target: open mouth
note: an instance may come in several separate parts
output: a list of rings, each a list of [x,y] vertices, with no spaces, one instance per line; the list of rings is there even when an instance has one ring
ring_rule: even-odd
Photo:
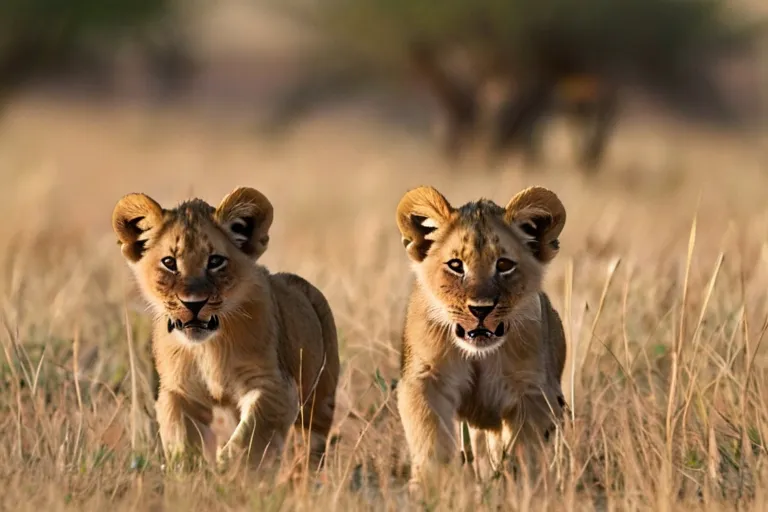
[[[506,332],[505,324],[501,321],[494,331],[493,331],[481,325],[467,332],[460,324],[456,324],[454,333],[456,337],[469,344],[478,348],[482,348],[494,345],[503,337]]]
[[[175,329],[180,330],[195,330],[216,331],[221,324],[217,315],[213,315],[207,322],[196,318],[185,323],[178,319],[174,321],[172,319],[168,319],[168,323],[167,325],[169,334]]]

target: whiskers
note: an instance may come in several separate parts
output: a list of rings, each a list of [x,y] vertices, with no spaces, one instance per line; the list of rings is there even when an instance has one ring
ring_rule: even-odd
[[[451,318],[451,311],[445,307],[439,299],[433,294],[429,288],[425,287],[427,302],[426,307],[427,311],[426,312],[430,320],[434,323],[445,327],[449,329],[452,328],[453,322]]]
[[[249,310],[242,304],[237,304],[235,305],[221,310],[217,313],[220,317],[223,322],[227,322],[233,319],[238,318],[245,318],[249,320],[254,319]]]
[[[513,316],[506,320],[508,329],[507,336],[509,338],[513,338],[516,342],[526,344],[530,343],[530,340],[526,339],[524,331],[525,329],[533,319],[524,317],[519,317]]]
[[[168,320],[169,314],[166,307],[162,307],[152,303],[147,303],[145,306],[144,311],[152,316],[154,322],[158,322]]]
[[[540,324],[542,317],[542,312],[537,293],[530,298],[519,302],[514,307],[506,307],[501,310],[502,312],[507,311],[506,315],[503,315],[508,326],[507,337],[512,339],[517,346],[522,346],[527,347],[537,342],[537,337],[526,336],[526,330],[530,328],[532,324]]]

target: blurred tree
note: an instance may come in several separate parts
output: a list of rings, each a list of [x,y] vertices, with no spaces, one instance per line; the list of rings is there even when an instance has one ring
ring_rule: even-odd
[[[167,37],[177,18],[178,6],[176,0],[0,0],[0,96],[3,100],[32,77],[75,68],[100,65],[113,56],[118,47],[128,39],[142,44],[151,62],[158,62],[162,71],[169,74],[166,81],[172,84],[190,69],[189,55],[184,54],[180,39]]]
[[[484,130],[489,138],[489,158],[497,158],[513,147],[521,145],[530,161],[539,159],[540,128],[547,114],[556,111],[566,113],[579,127],[581,144],[578,149],[580,162],[586,169],[595,169],[599,164],[617,116],[620,86],[630,82],[645,88],[675,110],[702,118],[724,120],[730,114],[712,73],[717,60],[730,52],[747,52],[760,24],[740,21],[728,0],[443,0],[439,3],[431,0],[263,0],[309,26],[319,37],[322,45],[308,53],[307,77],[292,91],[288,91],[275,110],[269,126],[276,129],[294,122],[316,105],[349,94],[349,89],[416,78],[438,104],[443,124],[443,149],[450,158],[457,157],[468,140]]]

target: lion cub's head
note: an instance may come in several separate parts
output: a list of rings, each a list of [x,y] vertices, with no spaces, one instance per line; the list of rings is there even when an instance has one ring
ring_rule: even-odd
[[[165,209],[145,194],[130,194],[122,198],[115,207],[112,218],[113,228],[122,247],[122,252],[134,272],[143,294],[160,318],[166,319],[168,331],[176,333],[184,343],[200,343],[212,337],[220,327],[222,318],[236,310],[248,296],[249,289],[254,283],[254,262],[266,249],[269,239],[268,234],[273,218],[273,207],[264,195],[251,188],[238,188],[224,198],[216,209],[200,199],[187,201],[172,209]]]
[[[504,208],[487,199],[454,208],[435,188],[421,187],[410,191],[401,199],[397,211],[397,221],[407,253],[412,260],[421,287],[425,290],[431,319],[451,330],[455,344],[468,355],[479,356],[490,353],[502,345],[510,329],[515,329],[515,321],[523,313],[522,308],[540,291],[544,267],[559,251],[558,237],[564,226],[566,218],[564,206],[554,193],[542,187],[531,187],[514,196]]]

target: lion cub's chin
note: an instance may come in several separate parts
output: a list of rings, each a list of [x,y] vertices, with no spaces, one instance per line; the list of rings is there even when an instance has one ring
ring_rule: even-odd
[[[497,351],[506,340],[506,326],[502,321],[494,332],[484,328],[477,328],[468,332],[459,324],[456,323],[453,334],[453,340],[455,344],[467,357],[476,358],[483,358]]]
[[[217,317],[214,316],[210,321],[206,322],[199,321],[185,325],[180,322],[176,325],[169,319],[168,324],[169,332],[173,332],[176,339],[183,344],[194,346],[199,345],[214,338],[219,333],[219,323]]]
[[[506,333],[503,333],[504,329],[497,329],[501,334],[497,335],[488,331],[483,335],[471,337],[467,335],[461,336],[464,331],[458,323],[454,332],[453,339],[454,344],[463,352],[465,356],[475,359],[481,359],[490,355],[497,351],[504,343],[507,339]]]

